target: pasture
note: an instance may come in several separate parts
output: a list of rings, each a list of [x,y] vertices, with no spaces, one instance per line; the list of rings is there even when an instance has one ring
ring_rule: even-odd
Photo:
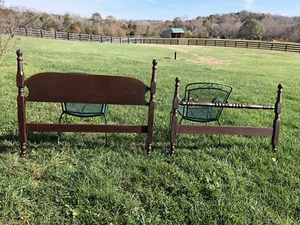
[[[0,224],[300,224],[300,158],[299,127],[300,78],[299,76],[300,54],[259,50],[192,46],[158,45],[129,45],[90,43],[27,38],[22,38],[13,51],[9,52],[0,68],[0,85],[1,89],[0,102],[2,109],[0,119]],[[158,63],[154,138],[152,155],[147,155],[145,151],[145,136],[132,134],[108,134],[108,146],[105,146],[105,134],[65,133],[57,145],[57,133],[34,133],[28,135],[27,158],[19,158],[20,149],[17,135],[16,76],[16,51],[19,47],[23,50],[25,78],[35,73],[48,71],[65,72],[82,72],[86,73],[131,76],[141,80],[148,85],[151,77],[152,60],[157,59]],[[216,135],[181,135],[179,146],[173,156],[169,156],[169,118],[174,90],[175,79],[178,75],[181,80],[181,95],[186,84],[198,81],[207,81],[225,83],[234,87],[228,103],[242,103],[270,105],[275,104],[277,87],[280,82],[284,86],[280,141],[277,153],[273,155],[269,137],[256,137],[222,136],[220,146]],[[269,126],[273,117],[272,112],[231,109],[225,109],[221,118],[221,125]],[[145,118],[146,113],[138,107],[109,106],[108,123],[141,123]],[[31,113],[28,121],[57,121],[61,112],[60,104],[42,104],[32,103],[27,106]],[[84,119],[84,122],[98,122],[100,119]],[[174,52],[177,52],[177,60],[174,60]],[[81,121],[73,117],[71,121]]]

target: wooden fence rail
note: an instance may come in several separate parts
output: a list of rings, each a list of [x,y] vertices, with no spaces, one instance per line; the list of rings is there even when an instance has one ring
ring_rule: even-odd
[[[111,43],[121,43],[149,44],[154,44],[177,45],[187,45],[206,46],[227,47],[242,48],[257,49],[290,52],[300,53],[300,44],[283,43],[277,42],[254,41],[234,40],[214,39],[192,38],[148,38],[126,37],[119,37],[96,35],[85,34],[77,33],[73,33],[54,31],[50,31],[34,29],[22,28],[18,28],[13,31],[9,29],[10,34],[33,37],[63,40],[84,41],[90,42]]]
[[[104,43],[102,42],[117,43],[141,43],[143,42],[141,38],[131,37],[117,37],[109,36],[95,35],[76,33],[63,32],[55,31],[50,31],[34,29],[22,28],[18,28],[13,31],[10,28],[8,33],[16,35],[40,38],[56,39],[61,40],[81,41],[94,42],[99,42]]]
[[[300,53],[300,44],[280,43],[276,42],[254,41],[235,40],[209,39],[198,39],[194,38],[186,39],[180,39],[154,38],[156,39],[150,38],[146,38],[148,39],[143,39],[143,43],[146,44],[156,44],[179,45],[185,45],[208,46],[225,47],[246,48],[256,49],[269,50],[280,51]]]

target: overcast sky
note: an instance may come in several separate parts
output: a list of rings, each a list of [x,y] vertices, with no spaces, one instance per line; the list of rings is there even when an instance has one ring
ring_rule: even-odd
[[[300,0],[5,0],[5,6],[8,7],[14,6],[34,10],[40,12],[44,12],[62,14],[67,13],[80,15],[86,17],[90,17],[93,13],[98,12],[104,18],[111,14],[118,19],[147,19],[168,20],[172,20],[176,17],[179,17],[183,19],[193,19],[199,16],[208,16],[212,14],[221,14],[238,12],[242,10],[246,10],[254,12],[260,12],[290,16],[300,16]]]

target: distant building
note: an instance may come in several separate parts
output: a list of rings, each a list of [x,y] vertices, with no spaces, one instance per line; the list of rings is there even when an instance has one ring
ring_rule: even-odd
[[[184,33],[185,33],[183,29],[181,28],[170,28],[170,29],[163,31],[161,35],[163,39],[164,38],[182,38],[184,37]]]

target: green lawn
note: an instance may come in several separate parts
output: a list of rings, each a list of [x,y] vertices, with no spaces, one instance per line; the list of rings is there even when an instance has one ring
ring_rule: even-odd
[[[300,74],[299,70],[300,54],[257,50],[210,47],[159,45],[110,44],[90,43],[29,38],[22,38],[15,50],[9,52],[0,68],[1,105],[0,126],[0,224],[264,224],[300,224],[300,153],[299,130]],[[108,134],[108,147],[105,147],[105,134],[63,134],[60,145],[56,141],[57,137],[55,133],[36,133],[28,135],[27,158],[20,158],[17,133],[16,82],[16,51],[20,47],[23,51],[24,67],[26,79],[34,73],[46,71],[77,72],[131,76],[150,84],[152,60],[158,59],[154,147],[152,155],[148,156],[145,151],[145,136],[132,134]],[[272,153],[269,137],[254,137],[222,136],[218,146],[218,136],[202,135],[180,135],[180,145],[173,156],[169,156],[169,117],[172,101],[176,75],[181,78],[181,95],[187,82],[208,81],[226,83],[234,87],[229,102],[269,105],[275,104],[277,86],[280,82],[284,86],[280,141],[277,154]],[[272,126],[273,112],[230,109],[225,109],[221,119],[222,125]],[[140,123],[146,120],[146,108],[134,107],[109,106],[108,123]],[[28,105],[29,121],[57,121],[61,111],[59,104],[37,104],[32,103]],[[98,122],[98,119],[92,119],[85,122]],[[177,60],[174,60],[174,52],[177,52]]]

